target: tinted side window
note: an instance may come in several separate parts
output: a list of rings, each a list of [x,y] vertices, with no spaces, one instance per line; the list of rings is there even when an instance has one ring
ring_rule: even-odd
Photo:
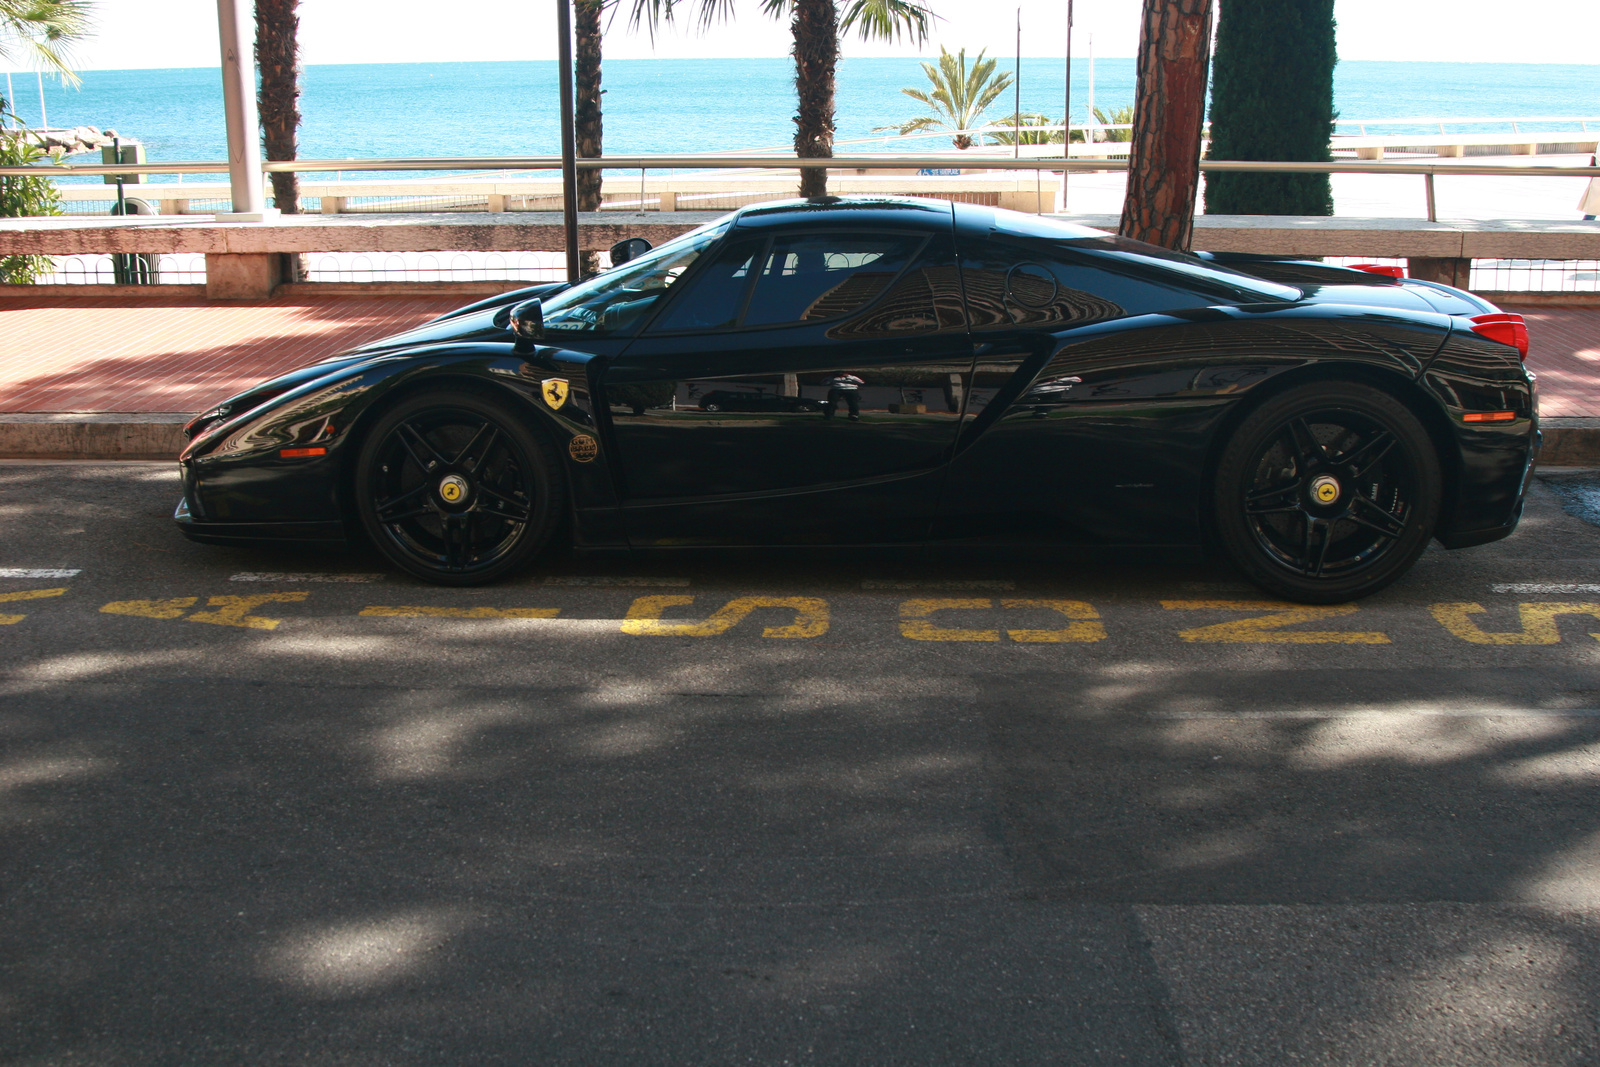
[[[859,315],[830,329],[827,336],[840,339],[877,337],[965,329],[961,284],[952,241],[943,236],[930,239],[916,262],[895,281],[884,295]]]
[[[883,293],[915,254],[922,238],[877,235],[820,234],[777,238],[758,262],[756,282],[742,324],[746,327],[836,319],[855,312]]]
[[[651,332],[717,329],[734,325],[742,308],[750,285],[752,264],[765,249],[767,239],[760,237],[731,242],[699,275],[654,327]]]
[[[1182,289],[1082,262],[1069,255],[991,241],[971,243],[963,247],[963,278],[974,330],[1021,326],[1058,327],[1132,315],[1146,314],[1207,305],[1211,299]]]

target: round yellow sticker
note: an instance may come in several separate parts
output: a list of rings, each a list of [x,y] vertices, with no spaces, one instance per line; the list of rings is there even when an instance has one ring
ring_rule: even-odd
[[[441,480],[438,490],[440,498],[450,505],[462,500],[466,494],[467,484],[461,477],[452,474]]]
[[[575,462],[586,463],[595,459],[598,453],[598,446],[595,438],[586,434],[577,434],[569,440],[569,454]]]

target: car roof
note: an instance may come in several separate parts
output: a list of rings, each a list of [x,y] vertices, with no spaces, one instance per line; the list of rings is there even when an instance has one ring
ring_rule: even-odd
[[[736,217],[735,226],[743,230],[764,229],[796,225],[841,224],[851,229],[879,227],[894,228],[941,229],[948,233],[952,223],[951,204],[947,201],[885,196],[881,197],[827,197],[769,202],[749,206],[741,210]]]

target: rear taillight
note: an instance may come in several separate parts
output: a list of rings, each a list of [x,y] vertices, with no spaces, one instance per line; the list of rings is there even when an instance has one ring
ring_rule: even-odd
[[[1495,313],[1476,316],[1471,318],[1473,332],[1491,340],[1516,348],[1521,359],[1526,359],[1529,349],[1529,337],[1525,322],[1521,315],[1505,313]]]
[[[1388,276],[1393,278],[1400,279],[1406,277],[1405,268],[1397,265],[1386,265],[1367,263],[1349,264],[1350,268],[1373,274]]]

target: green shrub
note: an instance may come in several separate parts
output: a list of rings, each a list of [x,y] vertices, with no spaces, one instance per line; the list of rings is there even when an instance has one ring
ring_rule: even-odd
[[[60,194],[51,178],[27,176],[16,177],[0,176],[0,217],[54,216],[62,214]],[[54,265],[53,257],[40,255],[14,255],[0,258],[0,284],[29,284],[53,272]],[[45,151],[8,132],[0,131],[0,165],[8,166],[31,165],[48,157]],[[4,111],[4,103],[0,100],[0,112]]]
[[[1211,103],[1210,159],[1321,162],[1331,159],[1329,146],[1333,127],[1333,72],[1337,60],[1333,0],[1225,0],[1218,23]],[[1216,214],[1329,215],[1334,211],[1328,174],[1213,173],[1206,177],[1205,211]]]

